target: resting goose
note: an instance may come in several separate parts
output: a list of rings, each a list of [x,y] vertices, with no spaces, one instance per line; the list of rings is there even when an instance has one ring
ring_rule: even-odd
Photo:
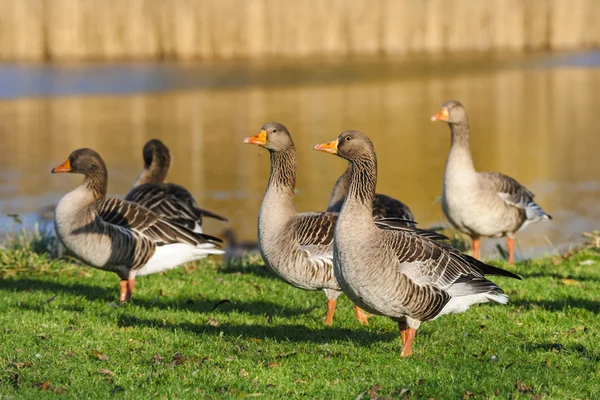
[[[258,134],[245,139],[245,143],[259,145],[269,151],[271,165],[269,182],[258,216],[258,239],[260,251],[266,265],[271,269],[285,282],[297,288],[308,290],[323,290],[328,300],[325,322],[328,326],[332,324],[337,298],[342,292],[333,274],[333,233],[338,214],[326,212],[297,213],[294,202],[294,192],[296,177],[295,147],[289,132],[283,124],[271,122],[264,125]],[[367,324],[367,316],[357,306],[356,317],[362,324]]]
[[[432,320],[444,314],[466,311],[471,305],[491,301],[503,304],[508,303],[508,298],[496,284],[484,278],[484,275],[501,275],[521,279],[514,274],[485,264],[461,253],[452,247],[434,241],[427,232],[406,227],[393,230],[378,228],[372,217],[373,199],[375,195],[377,172],[377,162],[373,144],[366,135],[357,131],[348,131],[341,134],[335,141],[315,146],[316,150],[334,154],[346,159],[352,164],[351,178],[347,196],[339,216],[334,235],[334,274],[345,294],[356,304],[368,312],[389,317],[398,322],[403,343],[401,356],[409,356],[414,335],[421,322]]]
[[[121,278],[120,302],[125,302],[130,299],[134,289],[136,276],[156,273],[172,269],[184,263],[200,259],[212,254],[223,254],[216,243],[221,240],[207,235],[194,232],[186,227],[164,218],[140,205],[114,198],[106,198],[107,184],[107,171],[104,161],[94,150],[86,148],[75,150],[64,163],[53,169],[51,173],[79,173],[85,176],[82,185],[64,196],[57,205],[54,216],[56,233],[61,243],[80,259],[94,267],[114,272]]]
[[[479,259],[480,237],[506,237],[510,264],[514,263],[514,234],[530,223],[552,218],[534,201],[534,194],[511,177],[495,172],[477,172],[474,167],[470,149],[470,123],[465,109],[459,101],[451,100],[443,104],[440,110],[431,120],[447,122],[451,132],[451,146],[445,171],[442,199],[443,211],[450,222],[455,228],[471,237],[473,242],[473,256]]]
[[[169,219],[198,233],[202,233],[202,217],[214,218],[223,221],[228,219],[198,207],[196,202],[188,190],[179,185],[164,182],[170,169],[171,159],[169,150],[159,139],[151,139],[143,148],[144,167],[125,200],[140,204],[150,209],[161,216]]]
[[[379,219],[392,218],[415,222],[414,216],[407,205],[398,200],[383,194],[376,194],[373,203],[373,219]],[[347,193],[350,181],[351,165],[349,162],[346,171],[339,177],[334,186],[327,210],[327,211],[339,213],[342,207],[344,199]],[[407,221],[406,225],[414,227],[415,223],[408,223]]]

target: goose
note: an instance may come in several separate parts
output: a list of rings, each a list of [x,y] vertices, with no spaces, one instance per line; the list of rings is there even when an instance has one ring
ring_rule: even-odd
[[[224,254],[218,247],[220,240],[211,236],[194,232],[184,226],[162,217],[141,205],[115,198],[107,198],[107,171],[104,161],[97,152],[86,147],[72,152],[64,163],[52,169],[52,173],[75,173],[84,175],[83,183],[74,190],[62,197],[55,210],[54,219],[57,236],[63,245],[84,262],[96,268],[114,272],[121,278],[120,302],[126,302],[131,298],[135,285],[135,277],[170,270],[184,263],[204,258],[212,254]]]
[[[374,146],[366,135],[358,131],[345,131],[332,142],[316,145],[315,150],[335,154],[348,160],[352,165],[349,189],[335,228],[334,237],[334,274],[344,293],[357,305],[369,313],[387,316],[398,323],[403,343],[401,357],[412,355],[411,345],[416,332],[422,322],[429,321],[446,314],[464,312],[473,304],[491,302],[506,304],[509,300],[500,287],[486,279],[483,275],[500,275],[520,279],[517,275],[485,264],[468,256],[449,246],[436,241],[426,232],[407,227],[392,229],[380,229],[372,218],[372,212],[377,176],[377,161]]]
[[[310,291],[323,290],[327,298],[327,310],[325,320],[326,325],[332,325],[338,296],[342,293],[340,287],[333,274],[333,233],[338,214],[327,212],[298,213],[295,208],[294,195],[296,176],[296,159],[295,148],[290,133],[284,125],[276,122],[271,122],[264,125],[258,134],[245,139],[244,142],[262,147],[269,151],[271,167],[267,189],[258,216],[258,240],[260,252],[265,264],[281,279],[294,287]],[[360,308],[356,307],[356,318],[363,324],[368,324],[367,316]]]
[[[259,257],[260,255],[257,243],[252,241],[238,241],[236,233],[232,229],[228,228],[223,231],[220,236],[222,236],[226,245],[224,249],[225,253],[222,259],[224,264],[241,263],[246,257]]]
[[[191,193],[180,185],[165,182],[171,163],[170,150],[159,139],[152,139],[145,144],[143,151],[144,167],[125,199],[148,208],[161,216],[169,219],[198,233],[202,233],[202,217],[208,217],[227,222],[227,219],[210,211],[199,208]]]
[[[470,125],[466,110],[460,102],[453,100],[444,103],[437,114],[431,117],[431,121],[442,121],[448,123],[451,133],[451,146],[445,170],[442,200],[442,208],[447,218],[455,228],[471,237],[473,245],[473,257],[479,258],[481,237],[506,237],[510,264],[514,264],[514,234],[531,223],[551,218],[534,200],[534,194],[514,179],[498,172],[476,172],[470,150]]]
[[[400,201],[387,195],[376,193],[373,203],[373,219],[379,219],[394,218],[406,221],[405,225],[415,227],[414,216],[409,207]],[[346,171],[339,177],[334,186],[327,209],[327,211],[339,213],[342,207],[344,199],[347,193],[350,181],[351,169],[351,165],[349,162]]]

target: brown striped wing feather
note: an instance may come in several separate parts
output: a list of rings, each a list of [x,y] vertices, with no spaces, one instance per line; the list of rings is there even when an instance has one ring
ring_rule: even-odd
[[[414,315],[421,320],[428,320],[439,314],[450,298],[448,291],[452,285],[459,284],[468,286],[470,291],[474,293],[482,293],[490,291],[502,293],[501,289],[491,281],[485,279],[484,275],[500,275],[520,279],[520,277],[502,269],[490,266],[471,257],[463,254],[450,246],[434,241],[429,237],[416,230],[407,230],[402,232],[396,231],[388,231],[384,236],[389,247],[395,252],[398,263],[399,272],[405,276],[408,289],[405,294],[406,300],[413,304],[415,308]]]
[[[321,213],[305,213],[298,215],[291,228],[294,233],[296,242],[300,244],[300,248],[303,252],[307,260],[315,268],[315,275],[319,275],[331,278],[333,275],[333,245],[335,226],[337,220],[338,214],[329,212]]]
[[[150,240],[157,245],[161,245],[173,243],[186,243],[193,246],[206,243],[215,243],[221,240],[204,234],[198,234],[183,226],[178,225],[166,219],[162,218],[157,214],[150,210],[138,204],[114,198],[105,198],[98,201],[95,205],[95,210],[100,218],[106,223],[130,230]]]
[[[151,183],[138,186],[132,189],[125,199],[143,206],[150,209],[161,216],[167,218],[187,227],[189,229],[194,229],[196,222],[202,225],[202,217],[209,217],[224,221],[227,221],[227,219],[209,211],[199,208],[195,200],[188,190],[179,185],[168,183],[156,184]]]

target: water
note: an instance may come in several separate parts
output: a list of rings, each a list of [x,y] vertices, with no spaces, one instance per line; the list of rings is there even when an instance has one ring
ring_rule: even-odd
[[[268,178],[269,160],[266,150],[243,144],[243,139],[257,132],[264,123],[275,119],[287,125],[295,141],[298,154],[297,209],[301,211],[324,210],[334,181],[346,167],[342,159],[312,151],[314,144],[334,139],[343,129],[361,129],[373,139],[379,159],[378,192],[394,196],[409,204],[422,227],[446,224],[439,201],[450,137],[447,125],[428,121],[446,99],[458,99],[466,106],[471,118],[473,157],[478,170],[500,171],[514,177],[537,194],[536,201],[556,219],[532,225],[517,236],[518,256],[527,257],[554,252],[581,240],[580,233],[600,228],[600,174],[597,94],[600,88],[600,52],[570,54],[427,57],[387,60],[316,60],[251,63],[85,65],[0,65],[0,230],[14,229],[13,219],[6,214],[19,214],[27,225],[39,219],[39,213],[81,182],[81,176],[50,175],[50,169],[64,161],[72,149],[90,146],[103,156],[109,168],[109,194],[122,197],[126,194],[142,166],[141,149],[148,138],[161,138],[171,149],[174,161],[169,179],[192,190],[201,206],[228,217],[241,238],[255,239],[257,214]],[[484,240],[483,255],[494,256],[496,240]],[[210,221],[206,232],[218,234],[226,225]]]

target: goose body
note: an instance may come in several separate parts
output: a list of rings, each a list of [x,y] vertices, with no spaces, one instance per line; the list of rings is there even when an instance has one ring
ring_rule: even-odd
[[[315,149],[339,155],[352,163],[352,174],[348,193],[335,228],[334,239],[334,274],[344,293],[356,304],[368,312],[389,317],[399,323],[403,342],[402,356],[411,355],[411,344],[416,330],[422,322],[429,321],[449,313],[465,312],[471,305],[487,302],[508,303],[508,298],[497,285],[486,279],[483,275],[502,275],[517,278],[514,274],[485,264],[461,253],[452,247],[436,242],[428,232],[406,227],[391,230],[378,227],[372,219],[373,198],[375,194],[377,164],[374,147],[367,136],[357,131],[348,131],[341,134],[336,141],[316,146]]]
[[[200,234],[160,216],[148,209],[137,204],[114,198],[106,198],[107,174],[105,164],[97,153],[89,149],[80,149],[73,152],[65,163],[55,168],[52,172],[68,172],[81,173],[85,175],[84,183],[61,198],[56,208],[54,219],[57,237],[69,250],[84,262],[94,267],[117,273],[121,279],[121,301],[127,301],[132,295],[136,275],[145,275],[170,270],[186,262],[200,259],[212,254],[223,254],[217,244],[219,240],[208,235]]]
[[[455,228],[471,237],[473,241],[474,257],[479,258],[479,237],[507,237],[510,264],[514,262],[514,235],[530,223],[552,218],[534,200],[534,194],[514,179],[501,173],[493,172],[476,172],[470,150],[470,127],[466,110],[458,101],[447,101],[432,119],[449,123],[452,136],[452,142],[445,170],[442,198],[442,208],[449,221]]]
[[[293,199],[296,175],[295,150],[290,134],[282,124],[273,122],[265,125],[258,134],[245,140],[246,143],[255,144],[268,149],[270,153],[271,167],[269,182],[258,216],[258,239],[260,251],[266,265],[283,280],[294,287],[305,290],[323,290],[328,300],[325,324],[332,324],[337,298],[342,292],[333,272],[333,237],[337,214],[324,212],[306,213],[298,214]],[[357,318],[363,323],[367,323],[366,316],[357,308]]]
[[[158,139],[151,139],[144,147],[143,151],[144,167],[125,200],[142,205],[160,215],[188,228],[198,233],[202,233],[202,224],[203,216],[224,221],[228,219],[209,211],[199,208],[195,200],[189,191],[180,185],[165,182],[171,163],[171,156],[168,148]]]
[[[386,195],[377,193],[373,201],[373,218],[378,219],[393,218],[406,221],[415,221],[413,213],[407,205],[396,199]],[[346,171],[339,177],[334,186],[327,210],[329,212],[340,213],[349,185],[351,170],[351,164],[348,164]],[[406,224],[413,227],[416,225],[408,222]]]

